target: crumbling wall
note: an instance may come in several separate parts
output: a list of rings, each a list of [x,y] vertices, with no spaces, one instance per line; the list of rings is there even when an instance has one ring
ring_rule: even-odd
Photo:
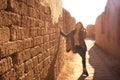
[[[96,31],[95,29],[96,37],[96,42],[98,45],[109,53],[113,55],[114,55],[114,56],[119,58],[120,56],[120,33],[119,35],[120,27],[120,1],[118,0],[108,0],[105,10],[101,15],[97,18],[95,27]]]
[[[87,38],[90,38],[95,39],[95,25],[87,25],[86,30],[87,34],[86,35]]]
[[[61,38],[59,31],[61,30],[59,29],[65,22],[63,21],[62,14],[62,7],[61,0],[57,1],[58,0],[1,0],[0,3],[0,80],[56,80],[57,77],[65,61],[65,40],[62,36]]]

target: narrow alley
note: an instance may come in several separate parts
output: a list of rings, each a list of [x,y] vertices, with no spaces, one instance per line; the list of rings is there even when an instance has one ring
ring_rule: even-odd
[[[86,60],[87,67],[89,75],[88,77],[85,77],[81,75],[82,73],[82,65],[81,56],[80,58],[79,54],[73,54],[72,52],[66,53],[67,55],[67,61],[65,65],[61,71],[61,72],[57,80],[118,80],[120,79],[119,75],[115,75],[118,73],[114,73],[114,71],[110,68],[109,64],[107,64],[110,60],[114,65],[115,67],[117,63],[120,63],[116,61],[118,60],[116,60],[112,58],[112,59],[108,56],[104,54],[104,52],[95,45],[94,46],[95,41],[91,40],[86,40],[86,42],[88,49],[86,56],[87,59]]]
[[[120,80],[120,0],[0,0],[0,80]],[[83,66],[87,65],[87,69],[89,74],[88,78],[81,75],[83,70],[82,67],[82,60],[80,56],[80,53],[84,59],[83,64],[85,61],[85,55],[81,52],[86,52],[86,48],[85,41],[86,41],[87,46],[86,60],[86,65],[84,64]],[[72,47],[76,47],[78,48],[83,47],[79,50],[79,55],[78,53],[73,54],[72,51],[66,52],[72,49],[74,51]],[[66,34],[63,38],[62,32]],[[70,9],[65,8],[66,5]],[[71,11],[71,10],[73,10],[74,16]],[[65,36],[70,33],[70,36]],[[88,39],[84,41],[85,37]],[[84,72],[86,70],[84,66]],[[93,18],[93,22],[91,22],[92,20]],[[91,40],[91,38],[95,40]],[[97,15],[93,14],[96,13]],[[74,44],[76,45],[71,45]]]

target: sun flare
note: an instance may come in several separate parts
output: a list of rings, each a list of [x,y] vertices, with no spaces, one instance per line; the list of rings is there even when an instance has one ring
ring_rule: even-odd
[[[83,22],[84,27],[85,27],[89,24],[94,24],[97,16],[101,14],[104,10],[107,0],[62,0],[62,4],[65,9],[69,11],[72,16],[76,19],[76,22],[80,21]]]

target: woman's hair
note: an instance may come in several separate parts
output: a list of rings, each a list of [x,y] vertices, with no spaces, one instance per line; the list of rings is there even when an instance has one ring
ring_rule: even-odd
[[[86,29],[84,28],[82,22],[77,22],[75,26],[81,25],[79,26],[81,26],[81,30],[82,30]]]
[[[76,26],[77,25],[80,24],[82,28],[84,28],[82,22],[77,22]]]

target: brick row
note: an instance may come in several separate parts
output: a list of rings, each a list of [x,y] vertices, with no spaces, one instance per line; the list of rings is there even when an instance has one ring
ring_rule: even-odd
[[[1,59],[0,62],[0,75],[6,72],[12,68],[13,66],[12,62],[12,58],[10,57],[6,57],[8,58]]]

